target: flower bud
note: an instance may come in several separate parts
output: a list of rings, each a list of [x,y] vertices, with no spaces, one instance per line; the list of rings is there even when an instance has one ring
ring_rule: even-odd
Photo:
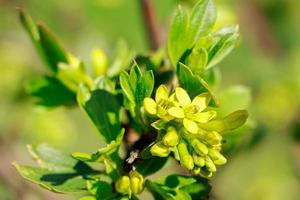
[[[218,151],[213,149],[210,149],[209,151],[209,155],[213,161],[216,165],[222,165],[226,163],[227,161],[225,157]]]
[[[134,194],[138,194],[142,192],[143,190],[143,183],[144,179],[143,176],[136,171],[131,171],[129,174],[130,178],[131,188],[132,193]]]
[[[164,145],[171,147],[173,147],[177,145],[178,143],[179,138],[177,133],[175,129],[175,128],[172,127],[168,129],[166,134],[163,138],[162,140]]]
[[[205,165],[208,171],[212,172],[216,172],[216,167],[212,160],[208,157],[206,157],[205,161]]]
[[[196,165],[200,167],[203,167],[205,164],[205,159],[203,157],[199,156],[195,153],[193,153],[193,160],[195,164]]]
[[[151,147],[150,151],[153,156],[163,157],[167,157],[168,156],[170,152],[169,147],[166,147],[161,141],[155,144]]]
[[[192,141],[192,145],[195,151],[198,155],[207,155],[208,153],[208,149],[205,144],[201,143],[199,140],[195,139]]]
[[[220,145],[222,140],[222,136],[217,132],[216,131],[212,131],[212,132],[207,133],[206,138],[209,144],[214,145]]]
[[[120,193],[125,194],[127,194],[131,195],[130,182],[130,178],[127,176],[122,176],[116,183],[115,188],[116,186],[116,190]]]
[[[178,151],[180,159],[180,163],[182,166],[183,167],[189,170],[192,170],[194,167],[194,162],[192,157],[189,153],[186,145],[184,142],[181,142],[178,146]]]
[[[92,63],[92,65],[97,76],[102,75],[106,73],[108,66],[108,59],[106,55],[102,50],[97,48],[98,49],[93,49],[91,57]]]

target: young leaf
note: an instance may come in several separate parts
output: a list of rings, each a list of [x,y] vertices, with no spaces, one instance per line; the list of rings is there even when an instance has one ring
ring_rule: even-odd
[[[56,173],[52,171],[45,169],[34,167],[20,165],[16,163],[14,163],[14,165],[22,177],[34,183],[39,185],[44,188],[53,192],[60,193],[75,193],[82,192],[86,191],[86,180],[82,177],[77,174],[72,172],[70,173],[68,172]]]
[[[52,147],[47,144],[40,144],[38,145],[28,145],[27,148],[31,156],[36,160],[40,167],[48,169],[54,171],[60,171],[67,170],[71,169],[76,165],[77,161],[69,156],[56,149]]]
[[[180,59],[182,55],[190,46],[189,42],[187,40],[187,34],[188,18],[188,14],[181,8],[183,7],[178,7],[177,11],[171,25],[168,38],[168,48],[169,56],[173,66],[175,67]]]
[[[16,168],[22,177],[47,189],[54,192],[63,193],[71,193],[82,192],[86,190],[86,179],[90,175],[95,175],[100,173],[94,170],[90,167],[84,163],[76,160],[68,156],[62,152],[50,146],[45,144],[34,146],[27,146],[30,153],[40,166],[41,167],[33,167],[21,165],[17,163],[12,163]]]
[[[63,47],[58,41],[54,35],[54,34],[49,31],[49,30],[45,25],[39,24],[38,27],[38,29],[40,37],[40,43],[43,50],[48,63],[51,68],[54,72],[57,72],[58,63],[63,62],[63,63],[67,63],[68,62],[67,53]]]
[[[169,56],[173,66],[176,67],[181,58],[188,49],[191,49],[200,38],[206,36],[212,29],[215,23],[216,19],[216,9],[212,0],[199,0],[197,4],[194,6],[190,17],[187,14],[181,7],[179,7],[173,20],[170,28],[168,40],[168,48]]]
[[[125,99],[126,105],[125,107],[130,111],[133,116],[139,115],[139,109],[142,107],[144,98],[149,97],[151,96],[154,86],[154,76],[152,71],[146,71],[143,75],[138,65],[134,64],[131,69],[129,75],[125,72],[121,72],[120,79],[120,83]],[[140,116],[136,117],[140,119]]]
[[[230,27],[225,27],[221,29],[212,35],[214,42],[211,46],[209,50],[208,61],[207,69],[208,69],[216,65],[220,62],[233,50],[237,43],[239,38],[239,30],[238,26],[232,26]]]
[[[190,69],[185,65],[181,63],[179,63],[178,70],[177,72],[182,89],[183,88],[187,91],[190,97],[193,98],[201,93],[206,92],[208,92],[212,98],[212,105],[214,106],[218,105],[218,103],[215,97],[212,93],[207,83],[201,78],[197,75],[194,75]]]
[[[224,132],[233,130],[238,128],[244,124],[245,124],[246,121],[248,117],[248,112],[245,110],[238,110],[228,115],[222,119],[212,120],[207,123],[202,124],[200,123],[199,125],[202,129],[210,131]]]
[[[151,158],[143,160],[142,162],[137,164],[136,166],[138,171],[144,176],[148,176],[152,174],[153,174],[161,169],[166,163],[168,159],[168,157],[151,157]]]
[[[66,105],[64,106],[75,104],[76,100],[76,95],[62,84],[59,80],[53,77],[47,76],[41,78],[32,80],[28,82],[25,89],[30,95],[37,97],[37,104],[42,105],[48,107],[54,107],[62,105]]]
[[[95,126],[103,137],[106,143],[110,143],[112,141],[116,139],[121,132],[121,124],[119,115],[120,111],[120,106],[116,97],[116,96],[104,90],[98,89],[90,92],[84,85],[81,85],[78,92],[77,96],[78,104],[82,107],[83,111],[87,114],[91,121]]]
[[[190,19],[189,26],[189,33],[190,41],[194,44],[196,43],[199,38],[207,35],[212,29],[216,21],[217,15],[216,9],[213,0],[199,0],[193,8]]]

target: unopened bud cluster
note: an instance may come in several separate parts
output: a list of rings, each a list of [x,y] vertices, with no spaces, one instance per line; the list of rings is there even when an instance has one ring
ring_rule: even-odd
[[[142,175],[136,171],[130,171],[129,174],[129,176],[123,176],[116,182],[115,187],[117,191],[118,192],[125,195],[129,195],[130,198],[132,196],[130,195],[135,195],[139,194],[143,191],[144,185],[144,179]]]
[[[149,98],[145,98],[144,103],[144,109],[149,115],[165,122],[165,127],[160,130],[160,137],[155,144],[151,147],[150,151],[153,156],[166,157],[172,152],[174,152],[176,158],[180,163],[182,167],[192,171],[196,174],[200,174],[207,177],[211,176],[213,172],[216,172],[216,165],[222,165],[226,163],[226,158],[220,153],[222,142],[222,137],[217,131],[207,131],[200,128],[216,116],[216,112],[212,110],[206,110],[210,99],[208,94],[204,93],[197,96],[192,100],[184,89],[178,87],[173,94],[169,95],[167,88],[162,84],[157,90],[155,100]]]

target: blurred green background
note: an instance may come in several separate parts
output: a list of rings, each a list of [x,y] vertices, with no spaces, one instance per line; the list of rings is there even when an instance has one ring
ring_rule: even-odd
[[[234,105],[250,109],[250,118],[246,127],[231,135],[231,143],[224,145],[230,162],[219,170],[212,180],[213,189],[211,195],[212,200],[298,200],[300,196],[300,69],[300,0],[216,0],[219,13],[218,25],[238,23],[241,29],[241,43],[219,66],[222,76],[222,82],[215,92],[219,96],[225,112],[235,109]],[[24,87],[27,81],[45,71],[43,64],[38,57],[29,39],[19,23],[16,8],[20,4],[26,7],[34,18],[47,24],[73,54],[90,63],[90,51],[97,46],[112,54],[115,45],[119,39],[124,39],[130,48],[137,52],[147,53],[150,49],[149,40],[143,19],[139,0],[66,0],[62,1],[40,0],[15,1],[9,0],[0,0],[0,118],[0,200],[76,199],[68,196],[52,194],[21,179],[11,165],[12,161],[17,160],[24,163],[33,164],[26,151],[26,144],[45,142],[63,149],[68,152],[75,151],[92,152],[102,144],[100,138],[79,109],[61,108],[51,110],[34,105],[34,99],[25,94]],[[169,23],[177,5],[181,3],[188,7],[193,4],[194,0],[153,0],[156,23],[161,35],[162,44],[165,45]],[[231,98],[237,101],[236,104],[227,100]],[[169,162],[164,171],[171,167]],[[239,93],[242,100],[237,100]]]

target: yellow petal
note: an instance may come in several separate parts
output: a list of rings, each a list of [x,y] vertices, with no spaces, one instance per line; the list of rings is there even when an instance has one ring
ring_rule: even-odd
[[[172,108],[168,109],[168,113],[172,116],[176,118],[184,118],[185,114],[184,116],[184,112],[182,108],[178,107],[170,107]]]
[[[194,120],[200,123],[206,123],[216,116],[216,111],[208,111],[206,112],[201,112],[200,114],[200,112],[193,115],[192,118]]]
[[[155,100],[157,103],[161,100],[164,99],[162,100],[167,100],[169,95],[169,93],[167,87],[164,85],[160,85],[157,89],[156,91]]]
[[[199,111],[200,112],[207,108],[210,98],[208,93],[203,93],[197,96],[193,99],[192,104],[193,105],[198,107]]]
[[[157,107],[156,102],[152,99],[147,97],[147,98],[144,99],[144,107],[147,113],[152,114],[150,115],[155,115],[157,112]]]
[[[176,97],[181,106],[186,106],[190,104],[191,104],[191,100],[187,92],[183,89],[179,87],[175,90]]]
[[[187,131],[189,131],[189,132],[194,134],[198,133],[199,128],[198,127],[198,126],[195,121],[190,120],[185,118],[183,121],[183,124]]]

